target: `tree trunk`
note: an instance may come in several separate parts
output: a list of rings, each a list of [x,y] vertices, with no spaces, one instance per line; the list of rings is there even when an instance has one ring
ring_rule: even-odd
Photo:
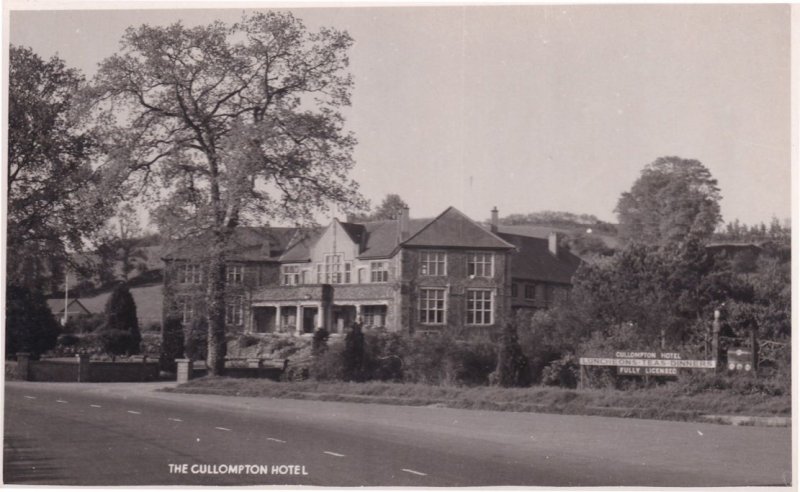
[[[207,317],[208,326],[207,364],[210,375],[223,375],[225,368],[226,347],[225,324],[225,261],[223,253],[224,249],[224,240],[223,236],[217,236],[215,240],[208,263]]]

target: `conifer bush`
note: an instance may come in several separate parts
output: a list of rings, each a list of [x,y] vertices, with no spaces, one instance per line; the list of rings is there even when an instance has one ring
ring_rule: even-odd
[[[114,288],[105,306],[105,321],[98,336],[105,351],[111,355],[131,355],[140,353],[141,335],[139,329],[135,302],[126,284],[122,283]]]
[[[5,343],[7,355],[13,355],[19,352],[27,352],[36,357],[55,347],[61,328],[49,308],[43,295],[38,292],[14,285],[8,285],[6,295],[6,320]]]
[[[518,339],[516,326],[512,323],[506,323],[503,332],[500,342],[496,372],[493,378],[497,385],[505,387],[520,387],[529,386],[531,382],[531,374],[528,360],[523,352]]]

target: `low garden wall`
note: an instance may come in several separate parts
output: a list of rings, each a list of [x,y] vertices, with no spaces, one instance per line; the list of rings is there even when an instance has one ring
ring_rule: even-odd
[[[88,355],[78,355],[73,359],[51,360],[31,360],[27,354],[17,354],[17,379],[27,381],[56,382],[134,382],[151,381],[157,379],[159,374],[158,361],[148,362],[145,356],[139,360],[114,362],[91,362]]]

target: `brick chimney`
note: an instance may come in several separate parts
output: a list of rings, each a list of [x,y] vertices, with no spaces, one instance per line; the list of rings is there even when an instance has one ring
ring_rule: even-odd
[[[558,247],[559,239],[559,234],[556,232],[550,232],[548,236],[548,248],[550,253],[557,257],[559,253],[559,245]]]
[[[399,236],[398,238],[400,242],[405,241],[409,236],[409,207],[403,207],[400,211],[398,219],[399,225],[398,230]]]
[[[497,233],[498,231],[498,210],[496,206],[491,210],[491,216],[490,229],[492,233]]]

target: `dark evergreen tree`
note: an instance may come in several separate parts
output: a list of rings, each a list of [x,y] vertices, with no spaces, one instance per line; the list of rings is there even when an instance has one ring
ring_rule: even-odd
[[[114,355],[129,355],[139,353],[141,340],[135,303],[126,283],[120,283],[112,292],[105,306],[105,322],[102,329],[101,339],[107,351]]]
[[[366,380],[365,367],[366,356],[364,335],[361,329],[360,323],[354,323],[351,329],[347,334],[345,338],[345,345],[342,353],[343,379],[346,381],[354,381],[361,382]]]
[[[500,342],[500,347],[498,355],[497,370],[496,380],[498,385],[505,387],[522,387],[529,386],[531,382],[531,373],[528,360],[523,352],[518,339],[517,330],[514,324],[509,322],[505,324],[503,333]]]
[[[162,327],[161,334],[161,345],[159,363],[161,370],[174,373],[177,369],[175,359],[183,357],[184,353],[184,335],[181,320],[175,317],[167,317]]]
[[[49,308],[44,297],[41,293],[26,288],[13,285],[9,285],[7,290],[6,307],[6,355],[13,355],[19,352],[27,352],[36,357],[55,346],[60,332],[60,327]]]

